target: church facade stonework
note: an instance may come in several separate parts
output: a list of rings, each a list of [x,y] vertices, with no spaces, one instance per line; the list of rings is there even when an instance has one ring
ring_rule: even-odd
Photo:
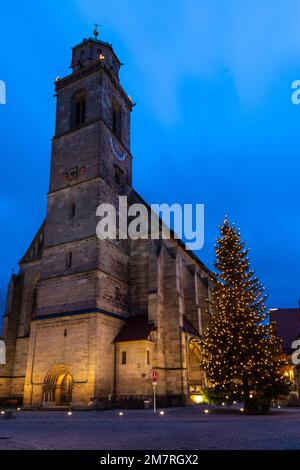
[[[151,370],[156,370],[158,377],[156,391],[161,402],[180,403],[188,401],[193,394],[199,394],[205,385],[205,378],[199,366],[199,339],[209,320],[209,300],[212,275],[205,265],[178,240],[99,240],[96,235],[96,209],[101,202],[118,206],[118,196],[127,196],[131,202],[144,202],[132,187],[132,157],[130,151],[130,117],[133,104],[119,82],[120,63],[110,44],[90,37],[74,47],[72,54],[72,74],[55,82],[57,104],[55,134],[52,141],[51,169],[46,218],[29,248],[20,262],[19,273],[12,275],[8,288],[6,309],[3,318],[2,335],[6,348],[6,365],[0,365],[0,402],[23,403],[25,407],[57,407],[61,406],[92,407],[105,402],[136,398],[143,399],[152,396]]]

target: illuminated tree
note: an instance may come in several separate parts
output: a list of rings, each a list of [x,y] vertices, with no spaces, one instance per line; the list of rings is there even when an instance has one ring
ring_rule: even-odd
[[[215,269],[216,282],[212,292],[210,325],[203,336],[202,348],[203,358],[203,366],[209,385],[207,392],[209,397],[213,397],[217,401],[231,402],[235,400],[244,401],[245,410],[256,408],[261,410],[269,408],[271,398],[287,391],[287,385],[280,371],[283,363],[279,360],[280,354],[280,341],[276,335],[274,325],[269,319],[265,304],[264,288],[250,268],[248,252],[240,237],[240,232],[225,219],[224,223],[220,227],[220,236],[217,240],[215,250],[216,256]]]

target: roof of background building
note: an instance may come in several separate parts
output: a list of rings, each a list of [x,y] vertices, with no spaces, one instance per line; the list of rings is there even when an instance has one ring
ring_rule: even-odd
[[[278,336],[283,340],[282,345],[284,352],[289,353],[292,348],[292,343],[300,334],[300,308],[291,308],[283,309],[270,309],[270,318],[276,322],[276,327]]]

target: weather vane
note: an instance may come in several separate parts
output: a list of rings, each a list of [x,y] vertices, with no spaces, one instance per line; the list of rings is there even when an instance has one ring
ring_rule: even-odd
[[[96,23],[95,22],[95,27],[93,33],[95,37],[95,39],[97,39],[99,34],[98,28],[102,26],[100,25]]]

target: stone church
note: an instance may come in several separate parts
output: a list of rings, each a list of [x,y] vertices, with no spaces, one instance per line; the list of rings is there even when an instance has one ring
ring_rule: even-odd
[[[156,394],[161,403],[185,403],[193,396],[200,396],[205,383],[205,378],[199,366],[199,338],[209,319],[209,301],[212,275],[206,266],[178,240],[99,240],[96,235],[97,216],[96,209],[101,202],[117,205],[119,195],[127,195],[131,202],[144,202],[132,187],[132,156],[130,152],[130,116],[134,105],[119,81],[120,62],[111,45],[95,37],[86,39],[72,49],[71,74],[55,80],[55,95],[57,100],[55,134],[52,140],[51,169],[46,218],[19,264],[19,273],[12,275],[8,288],[6,309],[3,317],[2,336],[6,346],[6,365],[0,365],[0,402],[10,404],[23,403],[25,407],[94,407],[104,403],[136,399],[141,401],[152,396],[151,370],[157,372]]]

